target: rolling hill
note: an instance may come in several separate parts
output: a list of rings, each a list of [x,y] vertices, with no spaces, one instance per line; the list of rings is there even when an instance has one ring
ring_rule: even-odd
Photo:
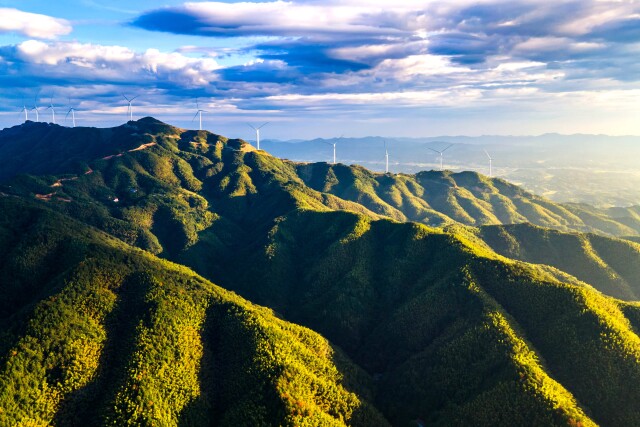
[[[364,396],[370,395],[368,377],[316,332],[277,319],[270,310],[258,307],[214,285],[185,268],[160,259],[42,207],[11,198],[1,198],[0,230],[2,254],[0,284],[2,329],[0,383],[0,425],[226,425],[386,425],[384,418],[357,394],[349,390],[347,383],[360,384]]]
[[[68,128],[32,123],[0,132],[0,165],[5,174],[0,189],[0,326],[0,424],[47,425],[362,425],[511,426],[515,425],[626,426],[640,423],[636,402],[640,397],[640,313],[635,266],[640,265],[640,245],[607,236],[638,234],[633,209],[611,212],[584,206],[555,204],[503,181],[472,173],[424,172],[413,175],[380,175],[355,166],[297,163],[278,159],[245,143],[206,132],[187,131],[147,118],[112,129]]]
[[[477,226],[495,224],[508,224],[525,222],[566,231],[593,231],[615,236],[626,235],[637,235],[640,230],[640,220],[628,210],[603,210],[584,205],[562,205],[532,194],[502,179],[486,177],[475,172],[425,171],[413,175],[403,174],[378,174],[358,166],[330,165],[325,163],[299,164],[297,168],[300,177],[312,188],[360,203],[375,212],[402,221],[414,221],[437,226],[455,221],[463,224]]]

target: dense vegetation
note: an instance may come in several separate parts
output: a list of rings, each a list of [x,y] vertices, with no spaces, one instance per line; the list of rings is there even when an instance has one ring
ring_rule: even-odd
[[[605,293],[624,300],[640,300],[640,245],[625,240],[613,239],[593,234],[566,233],[534,226],[530,224],[516,224],[518,225],[483,226],[479,234],[485,242],[489,244],[493,250],[507,257],[538,264],[546,264],[558,268],[595,287]]]
[[[562,205],[532,194],[502,179],[486,177],[475,172],[425,171],[413,175],[403,174],[377,174],[359,166],[333,165],[322,163],[297,165],[299,176],[312,188],[360,203],[375,212],[402,221],[415,221],[435,226],[453,222],[476,226],[494,224],[508,224],[525,222],[566,231],[594,231],[611,235],[637,235],[640,231],[640,217],[635,209],[619,209],[603,210],[584,205]]]
[[[384,419],[359,396],[370,396],[370,379],[316,333],[276,318],[268,309],[257,307],[229,292],[215,286],[185,268],[161,260],[51,212],[10,198],[1,198],[0,229],[4,252],[1,265],[2,337],[0,379],[0,425],[209,425],[213,422],[220,425],[385,425]],[[357,394],[347,388],[346,383],[362,392]]]
[[[635,208],[613,213],[582,206],[556,205],[502,181],[470,173],[424,172],[414,176],[374,174],[362,168],[322,164],[303,165],[277,159],[243,142],[204,132],[184,131],[148,118],[113,129],[66,128],[32,123],[0,132],[0,164],[14,158],[0,192],[0,425],[442,425],[511,426],[515,425],[624,426],[639,424],[640,374],[640,310],[637,303],[615,299],[637,300],[640,247],[635,243],[577,231],[636,235]],[[527,221],[565,231],[520,223]],[[42,149],[50,159],[37,158]]]

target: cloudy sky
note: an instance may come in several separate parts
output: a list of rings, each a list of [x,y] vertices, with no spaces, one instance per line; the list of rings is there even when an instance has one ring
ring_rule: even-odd
[[[198,2],[135,0],[105,2],[101,0],[0,0],[0,128],[20,123],[22,105],[32,108],[36,95],[41,108],[53,101],[59,121],[64,119],[69,101],[77,110],[78,125],[108,126],[124,122],[127,108],[122,95],[135,96],[134,116],[151,115],[179,126],[194,127],[195,99],[199,97],[205,128],[227,135],[249,138],[247,123],[271,122],[263,137],[294,138],[377,135],[396,136],[569,133],[640,134],[640,0],[446,0],[316,0],[241,2]],[[51,121],[50,110],[42,111],[39,118]]]

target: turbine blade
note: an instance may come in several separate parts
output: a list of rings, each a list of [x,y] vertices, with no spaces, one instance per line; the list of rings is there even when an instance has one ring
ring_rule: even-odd
[[[454,145],[455,144],[450,144],[450,145],[446,147],[446,148],[441,151],[441,153],[443,153]]]
[[[436,153],[441,154],[441,152],[436,150],[429,147],[425,147],[428,149]]]
[[[193,122],[200,112],[199,110],[197,113],[196,111],[196,113],[192,119],[191,123],[192,122]]]
[[[258,129],[259,129],[270,123],[271,122],[266,122],[264,123],[257,128]]]
[[[255,130],[257,130],[257,128],[252,125],[247,123],[248,126]]]

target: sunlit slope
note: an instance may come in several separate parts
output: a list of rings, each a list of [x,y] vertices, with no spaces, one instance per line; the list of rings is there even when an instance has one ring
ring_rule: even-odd
[[[579,273],[579,263],[532,265],[502,257],[490,247],[513,258],[482,233],[493,228],[461,226],[541,220],[563,230],[592,229],[578,214],[584,207],[554,205],[505,182],[470,173],[426,172],[414,176],[374,174],[359,167],[296,164],[256,151],[246,143],[205,132],[180,130],[148,118],[122,126],[122,135],[101,158],[83,154],[79,169],[15,176],[0,189],[5,225],[0,230],[3,277],[1,351],[7,387],[2,392],[12,416],[36,417],[24,408],[40,405],[54,425],[73,418],[84,424],[150,424],[140,414],[180,425],[216,424],[235,425],[255,424],[322,425],[340,422],[362,425],[385,425],[381,414],[394,426],[421,420],[428,425],[587,425],[624,426],[640,424],[638,408],[640,372],[637,305],[606,297],[568,273],[608,291]],[[575,256],[603,278],[609,270],[600,270],[598,258],[626,282],[602,282],[631,293],[633,271],[618,260],[621,245],[589,235],[594,258],[581,246]],[[289,324],[194,275],[191,271],[155,258],[152,253],[185,265],[223,287],[276,311],[279,317],[312,328],[343,349],[346,356],[310,330]],[[606,227],[597,231],[635,234],[633,228],[591,211]],[[533,240],[534,250],[547,251],[546,242]],[[19,355],[26,358],[14,371],[11,362]],[[447,226],[437,230],[408,220]],[[557,243],[572,252],[575,243]]]
[[[602,210],[584,205],[560,205],[531,194],[503,180],[490,178],[475,173],[423,172],[413,175],[377,174],[358,166],[330,165],[325,163],[299,164],[276,158],[255,149],[241,140],[230,139],[204,131],[189,131],[168,125],[151,118],[146,118],[111,129],[67,128],[49,124],[32,122],[0,132],[0,180],[11,180],[12,189],[0,190],[8,193],[19,192],[56,204],[72,216],[94,225],[130,243],[156,253],[176,254],[196,241],[200,231],[209,227],[217,217],[233,217],[234,221],[268,226],[277,217],[297,208],[320,210],[349,210],[375,217],[382,215],[401,221],[415,221],[435,226],[458,222],[472,226],[528,222],[565,231],[590,231],[614,235],[637,236],[640,226],[635,208]]]
[[[261,304],[268,305],[292,321],[311,327],[345,349],[352,359],[378,379],[377,407],[397,426],[414,417],[428,421],[429,425],[542,425],[588,423],[585,413],[598,424],[616,426],[638,424],[640,413],[633,402],[640,396],[633,378],[640,380],[640,341],[616,302],[565,274],[563,283],[550,268],[512,261],[485,250],[461,236],[430,229],[419,225],[377,221],[346,212],[296,212],[282,218],[269,234],[264,246],[236,253],[221,284]]]
[[[210,227],[216,221],[229,217],[236,223],[250,222],[255,226],[270,226],[274,218],[297,208],[320,210],[346,209],[376,217],[378,216],[361,205],[308,188],[296,175],[294,165],[263,153],[258,155],[251,146],[240,140],[232,140],[203,131],[187,131],[147,118],[112,129],[70,129],[44,124],[30,124],[19,128],[27,134],[48,129],[55,136],[54,140],[63,139],[70,133],[76,138],[74,131],[87,137],[85,144],[93,148],[78,152],[72,142],[62,152],[73,151],[78,167],[65,163],[45,170],[65,170],[62,175],[21,175],[14,177],[2,191],[39,200],[77,219],[95,226],[132,245],[171,257],[198,241],[198,233]],[[20,167],[23,173],[40,174],[43,169],[28,162]],[[118,136],[112,144],[105,148],[102,133]],[[2,140],[0,136],[0,164],[11,164],[11,159],[2,157]],[[39,157],[39,150],[23,147],[30,156]],[[61,160],[52,155],[51,164]],[[18,132],[13,128],[0,134]]]
[[[583,205],[562,205],[532,194],[501,179],[493,179],[474,172],[453,173],[449,171],[437,171],[421,172],[414,175],[375,173],[359,166],[331,165],[323,162],[297,165],[298,175],[313,189],[336,195],[344,199],[358,202],[373,211],[401,221],[415,221],[436,226],[454,221],[468,225],[508,224],[525,222],[561,230],[592,231],[615,235],[631,235],[640,233],[640,222],[632,219],[630,212],[606,211]]]
[[[497,252],[510,258],[536,263],[550,265],[573,275],[579,279],[592,285],[604,293],[625,300],[640,300],[640,245],[628,241],[591,234],[573,233],[566,233],[525,224],[504,226],[490,226],[482,227],[479,236]]]
[[[51,212],[7,197],[0,199],[0,291],[2,338],[0,342],[0,425],[97,425],[161,425],[166,426],[231,425],[386,425],[386,421],[364,401],[371,380],[315,332],[278,319],[267,309],[258,307],[202,279],[188,269],[161,260]],[[349,390],[362,390],[361,396]]]

